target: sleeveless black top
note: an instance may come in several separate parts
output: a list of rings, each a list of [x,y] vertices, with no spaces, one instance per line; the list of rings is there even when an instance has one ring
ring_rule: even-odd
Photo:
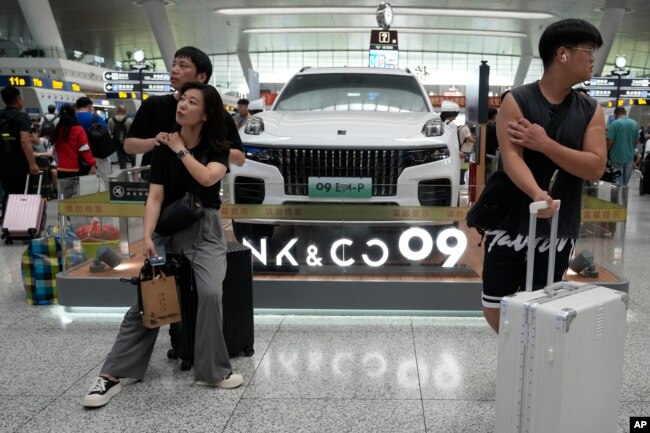
[[[537,183],[542,189],[547,190],[555,170],[559,170],[553,189],[549,193],[555,199],[562,200],[559,213],[558,238],[577,238],[579,233],[583,180],[563,170],[542,153],[525,148],[523,156]],[[564,146],[581,151],[584,133],[596,109],[596,101],[588,97],[573,92],[570,96],[572,100],[568,113],[558,128],[553,139]],[[531,122],[543,126],[548,123],[558,106],[547,101],[541,91],[537,82],[513,89],[511,93],[525,118]],[[513,199],[513,205],[499,228],[511,234],[528,234],[529,214],[528,206],[532,200],[525,194],[519,190]],[[539,219],[537,223],[537,236],[547,236],[550,232],[549,219]]]

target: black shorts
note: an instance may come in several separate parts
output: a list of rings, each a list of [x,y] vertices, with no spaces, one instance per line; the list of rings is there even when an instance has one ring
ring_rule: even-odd
[[[483,268],[483,282],[482,305],[487,308],[499,308],[501,298],[525,289],[527,245],[527,235],[515,235],[514,239],[503,230],[491,230],[486,233],[484,241],[485,250]],[[535,250],[535,256],[533,276],[533,290],[541,289],[546,285],[549,243],[547,238],[536,238],[537,246]],[[568,266],[575,244],[575,239],[562,238],[558,240],[555,264],[554,281],[561,281]]]

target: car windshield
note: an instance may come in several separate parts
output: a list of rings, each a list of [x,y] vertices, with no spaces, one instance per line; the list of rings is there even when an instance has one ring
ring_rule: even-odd
[[[415,78],[411,76],[368,73],[325,73],[323,74],[306,74],[296,76],[282,93],[274,109],[280,111],[373,111],[396,112],[427,112],[428,108],[424,98],[422,90]]]

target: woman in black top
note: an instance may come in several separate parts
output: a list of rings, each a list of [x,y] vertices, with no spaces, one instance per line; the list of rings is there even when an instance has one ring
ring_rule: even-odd
[[[180,128],[178,132],[159,134],[161,145],[154,148],[152,158],[149,193],[145,209],[143,253],[146,259],[157,255],[156,245],[165,245],[166,251],[184,254],[192,264],[198,298],[194,361],[194,384],[234,389],[243,383],[243,377],[232,370],[222,331],[222,285],[226,269],[226,244],[221,226],[219,211],[220,203],[219,196],[220,180],[227,171],[229,147],[225,142],[225,126],[222,101],[217,91],[211,86],[198,83],[190,83],[183,86],[176,112],[176,121]],[[150,329],[143,326],[137,304],[126,313],[115,342],[93,386],[82,402],[87,407],[103,406],[122,389],[118,378],[125,377],[143,380],[159,329]],[[198,190],[205,209],[205,216],[187,227],[169,236],[161,236],[154,231],[162,209],[188,192],[194,193]]]

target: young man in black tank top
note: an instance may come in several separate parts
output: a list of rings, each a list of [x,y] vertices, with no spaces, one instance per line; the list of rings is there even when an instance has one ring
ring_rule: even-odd
[[[144,101],[137,113],[128,132],[128,136],[124,142],[124,149],[127,154],[135,154],[144,153],[142,165],[149,165],[153,148],[161,143],[166,136],[173,131],[176,125],[175,117],[178,99],[176,94],[151,97]],[[212,73],[212,65],[208,56],[204,52],[194,47],[188,46],[179,49],[175,54],[170,77],[170,83],[173,88],[180,89],[187,83],[193,82],[208,83]],[[226,140],[231,146],[229,163],[241,166],[246,161],[242,150],[241,139],[231,116],[226,113]]]
[[[502,224],[496,229],[486,233],[483,279],[483,298],[484,314],[491,327],[498,333],[500,298],[524,289],[529,211],[528,204],[533,201],[545,201],[549,203],[549,209],[540,211],[534,275],[534,289],[542,288],[545,282],[548,253],[548,219],[557,208],[554,199],[561,199],[561,207],[555,273],[556,281],[561,279],[567,267],[580,223],[582,179],[598,180],[604,171],[606,160],[605,129],[603,111],[591,98],[573,93],[572,86],[590,79],[593,71],[594,51],[603,45],[602,37],[593,25],[583,20],[567,19],[549,25],[540,38],[539,53],[544,65],[544,73],[539,82],[516,88],[504,98],[497,123],[497,134],[505,171],[520,191]],[[568,97],[572,99],[569,110],[553,137],[549,137],[544,128],[557,108]],[[550,185],[555,170],[559,172],[554,185]]]

